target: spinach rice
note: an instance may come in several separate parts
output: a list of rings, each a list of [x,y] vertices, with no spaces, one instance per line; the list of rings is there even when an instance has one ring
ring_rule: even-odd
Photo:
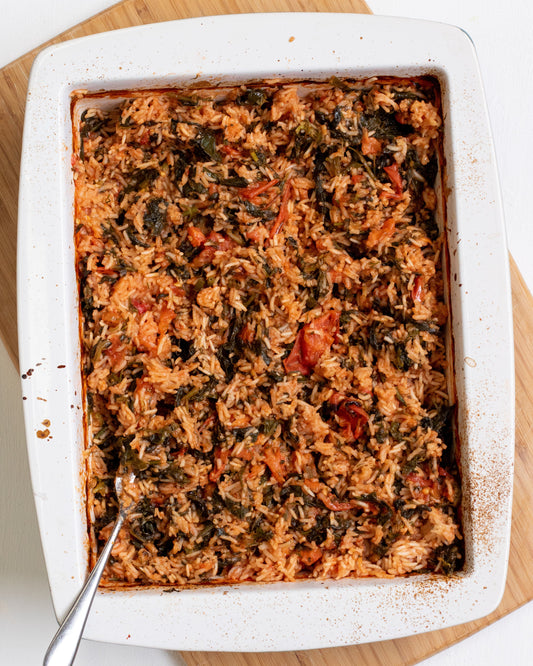
[[[88,426],[88,511],[93,562],[111,532],[118,508],[112,482],[121,459],[136,471],[137,481],[129,490],[138,505],[114,546],[103,580],[104,585],[145,584],[171,585],[397,575],[429,571],[448,574],[463,565],[459,512],[460,484],[455,462],[444,338],[447,317],[441,265],[443,238],[435,222],[437,164],[442,129],[438,85],[430,79],[374,79],[300,84],[272,82],[242,88],[131,93],[107,112],[92,107],[82,113],[75,156],[76,242],[80,296],[83,367]]]

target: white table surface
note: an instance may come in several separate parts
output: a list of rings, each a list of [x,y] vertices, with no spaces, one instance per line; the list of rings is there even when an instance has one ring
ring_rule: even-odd
[[[493,130],[506,218],[509,247],[529,287],[533,292],[533,221],[527,195],[533,186],[531,178],[531,156],[533,152],[533,50],[531,36],[533,5],[529,0],[445,0],[437,3],[427,0],[366,0],[374,13],[438,20],[460,26],[470,34],[477,48]],[[0,664],[7,666],[31,666],[41,663],[46,648],[57,627],[51,603],[33,503],[25,446],[19,378],[0,341]],[[66,29],[114,4],[113,0],[22,0],[14,1],[0,0],[0,67]],[[498,666],[505,665],[522,666],[533,663],[533,606],[532,602],[468,639],[421,663],[425,666]],[[119,646],[83,641],[76,662],[80,665],[178,666],[184,663],[178,652]]]

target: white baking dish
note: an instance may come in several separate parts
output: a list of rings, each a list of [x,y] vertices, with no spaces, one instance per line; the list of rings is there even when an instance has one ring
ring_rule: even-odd
[[[19,208],[18,287],[20,355],[28,447],[36,506],[56,615],[63,617],[87,574],[87,538],[83,468],[83,423],[73,231],[71,92],[78,89],[93,91],[184,86],[204,81],[229,83],[276,77],[295,79],[433,74],[442,86],[445,125],[446,219],[450,264],[450,289],[463,491],[463,513],[466,547],[466,569],[450,578],[426,575],[390,580],[353,580],[233,586],[184,590],[172,595],[156,589],[98,593],[85,633],[86,638],[174,649],[255,651],[315,648],[388,639],[469,621],[491,612],[500,601],[505,581],[510,534],[514,433],[514,378],[510,291],[506,244],[490,130],[474,48],[467,35],[455,27],[419,21],[347,14],[268,14],[199,18],[111,32],[58,45],[43,51],[35,61],[30,80],[24,133]]]

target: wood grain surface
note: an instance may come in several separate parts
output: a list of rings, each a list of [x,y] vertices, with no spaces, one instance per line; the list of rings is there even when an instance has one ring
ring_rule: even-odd
[[[509,572],[504,597],[497,610],[486,618],[459,626],[407,638],[364,645],[320,650],[277,653],[210,653],[196,652],[182,653],[188,665],[209,666],[303,666],[381,666],[408,666],[441,650],[481,629],[533,598],[533,570],[530,565],[533,558],[533,485],[530,472],[533,468],[533,300],[515,264],[511,261],[516,363],[516,443],[513,518]],[[40,47],[0,70],[0,334],[13,361],[17,366],[16,293],[16,232],[18,181],[25,99],[29,69]],[[322,11],[370,13],[365,3],[359,0],[199,0],[126,0],[51,40],[49,44],[108,30],[160,21],[207,15],[268,11]]]

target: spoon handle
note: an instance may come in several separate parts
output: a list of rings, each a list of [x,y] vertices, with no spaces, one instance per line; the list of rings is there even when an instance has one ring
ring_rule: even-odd
[[[87,580],[65,619],[62,623],[49,646],[44,658],[43,666],[70,666],[74,661],[92,603],[101,577],[115,541],[124,521],[124,514],[120,512],[113,531]]]

